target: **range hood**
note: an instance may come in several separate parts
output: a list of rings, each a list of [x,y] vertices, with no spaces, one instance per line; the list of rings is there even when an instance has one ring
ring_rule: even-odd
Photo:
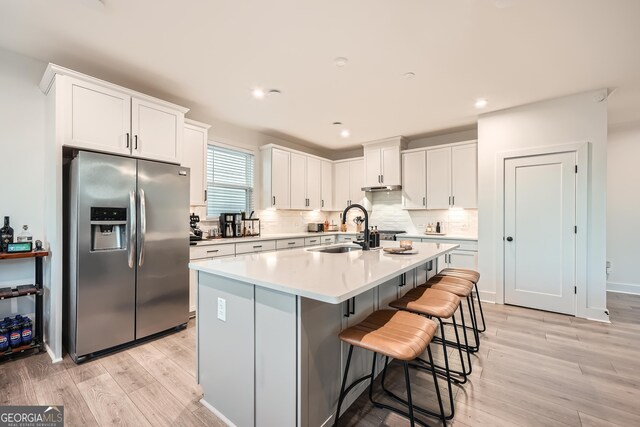
[[[374,192],[393,191],[399,190],[403,189],[401,185],[382,185],[380,186],[362,187],[361,190],[367,192]]]

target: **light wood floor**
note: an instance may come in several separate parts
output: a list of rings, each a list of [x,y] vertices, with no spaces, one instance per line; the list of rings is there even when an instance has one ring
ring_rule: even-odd
[[[465,426],[623,426],[640,425],[640,297],[610,293],[608,302],[612,324],[603,324],[550,313],[509,306],[485,304],[488,328],[482,339],[481,350],[474,358],[473,374],[469,383],[455,390],[456,418],[450,425]],[[68,426],[119,425],[144,426],[217,426],[224,425],[198,402],[202,392],[195,382],[195,328],[191,323],[186,330],[82,365],[74,365],[68,357],[60,364],[51,364],[48,355],[42,354],[0,365],[0,405],[25,404],[65,404],[65,416]],[[364,394],[341,418],[340,425],[383,426],[405,426],[409,423],[401,417],[373,407]],[[433,382],[429,374],[411,370],[415,403],[435,410]],[[387,384],[402,394],[403,382],[399,365],[392,363]],[[442,360],[442,352],[435,347],[436,359]],[[390,403],[385,397],[377,392],[376,397]],[[426,419],[431,425],[437,424],[433,419]]]

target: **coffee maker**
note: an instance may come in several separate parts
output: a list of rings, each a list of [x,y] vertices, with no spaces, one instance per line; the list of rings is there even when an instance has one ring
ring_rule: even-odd
[[[241,227],[238,233],[235,220],[236,216],[241,217],[240,214],[228,213],[221,213],[219,219],[220,233],[222,237],[226,238],[237,237],[241,237]]]
[[[198,215],[192,214],[190,216],[190,241],[198,241],[202,239],[202,235],[203,235],[202,231],[198,226],[199,221],[200,223],[200,219]]]

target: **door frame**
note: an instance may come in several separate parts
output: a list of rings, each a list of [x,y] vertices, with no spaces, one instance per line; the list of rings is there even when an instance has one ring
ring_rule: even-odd
[[[570,152],[575,153],[578,170],[576,177],[576,224],[578,232],[576,236],[576,282],[577,290],[574,316],[588,318],[587,284],[588,248],[588,187],[590,172],[590,158],[591,142],[578,142],[513,150],[497,153],[497,204],[496,211],[500,213],[496,216],[496,259],[497,263],[496,270],[496,303],[505,304],[505,283],[504,279],[505,257],[504,227],[505,213],[505,162],[509,159]]]

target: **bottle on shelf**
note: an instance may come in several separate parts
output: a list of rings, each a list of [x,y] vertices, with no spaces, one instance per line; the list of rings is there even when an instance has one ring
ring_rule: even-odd
[[[33,238],[32,234],[28,231],[28,225],[23,225],[23,231],[17,236],[16,241],[19,242],[32,242]]]
[[[3,322],[1,323],[0,324],[0,352],[3,352],[7,350],[9,346],[9,332],[8,325],[7,325]]]
[[[32,323],[28,316],[22,319],[21,332],[21,341],[22,345],[26,345],[31,344],[33,336],[33,329]]]
[[[372,226],[370,226],[369,235],[369,241],[368,243],[370,248],[374,248],[375,246],[375,242],[374,227]]]
[[[374,239],[375,237],[374,243],[374,247],[376,247],[376,248],[380,246],[380,235],[378,231],[377,226],[375,226],[374,231]]]
[[[324,229],[323,227],[324,232],[328,232],[329,230],[329,222],[327,217],[324,222]]]
[[[441,229],[440,222],[438,222],[436,223],[435,232],[437,233],[441,233]]]
[[[10,226],[10,217],[5,215],[4,220],[4,226],[0,229],[1,247],[1,252],[7,252],[8,248],[8,244],[14,242],[14,230]]]

